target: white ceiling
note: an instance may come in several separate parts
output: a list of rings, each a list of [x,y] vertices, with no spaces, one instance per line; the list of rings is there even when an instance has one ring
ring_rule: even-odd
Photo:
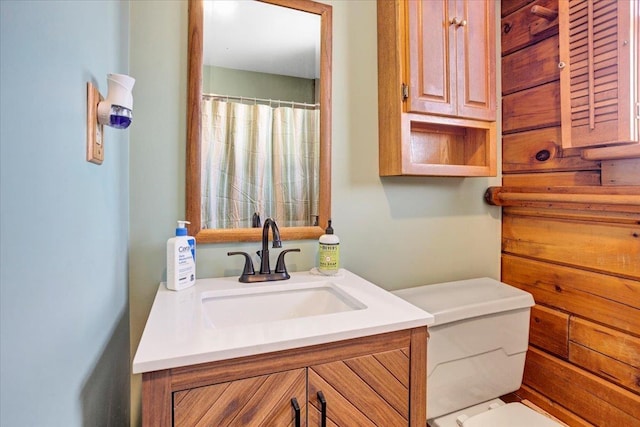
[[[283,7],[276,6],[253,0],[206,0],[204,10],[204,64],[230,68],[309,78],[319,78],[320,36],[320,16]]]

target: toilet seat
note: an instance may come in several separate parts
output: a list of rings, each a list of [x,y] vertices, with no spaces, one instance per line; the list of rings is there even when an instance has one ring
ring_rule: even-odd
[[[462,422],[462,427],[555,427],[559,427],[562,425],[553,420],[520,403],[512,402],[473,416],[467,419]]]

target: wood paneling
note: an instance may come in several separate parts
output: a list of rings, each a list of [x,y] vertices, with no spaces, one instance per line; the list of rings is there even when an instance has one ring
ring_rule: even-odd
[[[571,427],[593,427],[593,425],[574,413],[566,409],[554,401],[526,385],[522,385],[520,389],[516,393],[519,398],[523,399],[527,399],[533,402],[542,409],[553,415]]]
[[[583,319],[573,317],[570,324],[570,340],[577,343],[634,367],[640,367],[640,338],[629,337],[629,336],[602,325],[593,323]]]
[[[557,0],[537,0],[524,6],[517,10],[513,11],[510,15],[503,18],[501,22],[501,32],[502,56],[535,43],[548,37],[558,33],[558,19],[549,22],[542,18],[538,18],[531,13],[531,8],[536,5],[546,7],[553,10],[557,10]]]
[[[530,49],[517,51],[509,55],[503,57],[502,68],[502,92],[503,96],[521,90],[547,83],[559,80],[560,74],[560,70],[557,65],[558,61],[558,36],[556,35],[533,45]]]
[[[637,144],[591,149],[581,148],[589,139],[565,132],[565,106],[561,106],[559,76],[567,74],[568,68],[558,68],[559,61],[566,61],[559,46],[568,36],[568,30],[553,16],[545,23],[534,16],[531,7],[541,5],[557,11],[559,0],[532,2],[525,0],[502,0],[503,148],[503,187],[490,188],[485,195],[488,202],[502,206],[503,229],[502,281],[532,293],[537,305],[532,309],[530,344],[522,387],[517,393],[571,426],[640,426],[640,375],[638,371],[640,327],[640,189],[636,159],[625,160],[640,155]],[[600,72],[592,81],[602,89],[593,99],[611,97],[616,83],[609,74]],[[607,1],[599,1],[598,8],[629,8],[634,2]],[[582,107],[585,87],[575,86],[576,115]],[[605,54],[597,67],[617,68]],[[611,106],[600,103],[595,117],[604,117]],[[597,122],[605,133],[615,135],[618,131],[614,125],[609,132],[607,122]],[[604,39],[595,41],[599,56],[608,42]],[[563,6],[584,3],[584,0],[561,0]],[[571,59],[583,64],[584,59],[575,56]],[[573,73],[575,83],[584,76]],[[622,163],[608,161],[624,159]]]
[[[525,383],[540,393],[557,402],[562,402],[562,406],[579,415],[586,420],[596,425],[619,426],[635,426],[640,419],[640,396],[611,383],[567,362],[563,361],[535,348],[530,347],[527,356],[524,378]]]
[[[581,159],[579,150],[562,150],[561,133],[559,126],[505,135],[502,144],[503,173],[567,171],[599,171],[600,163],[596,161],[588,161]]]
[[[534,0],[503,0],[501,3],[501,17],[505,16],[516,11],[526,5],[532,2]]]
[[[640,158],[633,159],[613,160],[602,161],[602,185],[609,186],[616,186],[620,185],[629,186],[640,186]]]
[[[599,223],[583,221],[570,221],[562,219],[515,216],[503,216],[502,228],[503,236],[502,240],[503,252],[521,255],[568,265],[615,274],[629,278],[640,279],[640,225]]]
[[[522,91],[511,94],[503,97],[503,133],[510,133],[541,128],[560,126],[560,87],[559,82],[552,82],[546,84]]]
[[[569,356],[568,340],[569,334],[569,315],[565,313],[539,305],[535,305],[531,310],[530,329],[530,333],[529,340],[531,344],[540,347],[565,359]]]
[[[593,322],[576,317],[572,317],[570,324],[570,341],[569,360],[574,363],[600,376],[639,394],[640,392],[640,339]]]
[[[538,303],[603,323],[633,335],[640,336],[640,282],[595,272],[530,259],[507,254],[502,255],[502,281],[530,292]]]
[[[529,186],[543,187],[566,186],[600,186],[600,173],[596,171],[576,171],[574,172],[561,172],[539,173],[512,174],[503,176],[503,185],[516,187]]]

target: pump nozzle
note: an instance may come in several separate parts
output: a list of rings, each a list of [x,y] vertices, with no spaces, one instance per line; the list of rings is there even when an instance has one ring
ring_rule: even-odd
[[[177,220],[178,226],[176,229],[176,236],[186,236],[187,234],[187,230],[185,224],[190,224],[190,221],[180,220],[178,222]]]
[[[334,231],[332,227],[332,221],[330,218],[328,221],[328,226],[325,231],[326,234],[334,234]]]

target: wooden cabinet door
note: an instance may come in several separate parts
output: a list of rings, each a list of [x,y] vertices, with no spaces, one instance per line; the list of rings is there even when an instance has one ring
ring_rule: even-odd
[[[301,426],[306,426],[306,369],[301,368],[293,370],[189,389],[173,393],[174,426],[181,426],[291,426],[295,425],[295,412],[291,402],[291,398],[296,398],[301,412]]]
[[[408,111],[492,121],[495,119],[495,3],[489,0],[448,0],[438,1],[429,0],[425,1],[407,1],[409,48],[409,78]]]
[[[448,24],[449,18],[455,12],[455,2],[443,0],[444,1],[407,1],[409,46],[409,87],[408,112],[427,113],[455,116],[457,112],[455,90],[456,57],[452,53],[455,31],[453,25]],[[451,5],[454,9],[450,11]]]
[[[638,46],[639,7],[637,1],[569,0],[559,2],[560,65],[562,143],[563,147],[583,147],[616,143],[638,141],[638,132],[640,108],[637,103],[640,96],[638,85]]]
[[[310,427],[321,427],[322,415],[322,405],[317,395],[321,391],[326,402],[326,425],[343,427],[364,426],[406,427],[409,423],[409,364],[408,349],[390,351],[334,362],[311,366],[308,371],[309,391],[308,418]]]
[[[496,19],[495,2],[490,0],[483,1],[473,0],[458,0],[456,4],[456,13],[454,18],[458,19],[459,24],[450,24],[455,28],[457,65],[456,70],[456,87],[458,111],[457,116],[489,121],[496,121],[496,78],[495,74],[496,48],[495,23]]]

